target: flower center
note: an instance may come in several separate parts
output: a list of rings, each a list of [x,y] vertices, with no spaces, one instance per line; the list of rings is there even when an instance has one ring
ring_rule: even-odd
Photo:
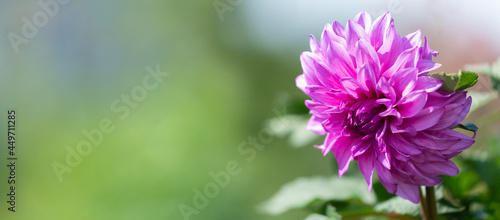
[[[383,126],[383,118],[378,115],[384,108],[381,106],[368,106],[364,105],[366,106],[362,106],[355,108],[353,108],[348,112],[347,119],[349,129],[363,136],[372,134],[375,135],[378,130]]]

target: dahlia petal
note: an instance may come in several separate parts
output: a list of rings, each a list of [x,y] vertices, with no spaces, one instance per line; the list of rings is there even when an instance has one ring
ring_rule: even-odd
[[[399,112],[403,118],[409,118],[414,116],[418,114],[422,110],[426,103],[427,99],[427,93],[426,93],[422,91],[417,91],[409,94],[405,96],[397,103],[396,104],[396,108]]]
[[[410,67],[412,68],[406,68],[399,71],[394,74],[389,80],[389,84],[391,84],[395,91],[398,96],[398,98],[406,96],[409,93],[416,87],[417,83],[417,70],[418,69]]]
[[[340,78],[347,77],[355,77],[356,75],[353,66],[352,60],[345,47],[341,46],[339,43],[333,42],[330,47],[328,47],[327,51],[327,55],[329,63],[334,64],[331,68],[332,73],[336,75]]]
[[[393,148],[391,148],[392,153],[390,154],[397,160],[406,162],[410,160],[410,155],[407,155],[400,152]]]
[[[472,97],[468,96],[464,105],[464,107],[462,111],[457,118],[454,123],[451,124],[450,127],[453,127],[459,124],[464,120],[468,113],[469,113],[472,102]]]
[[[458,142],[458,139],[457,139],[452,136],[448,135],[448,134],[436,131],[433,132],[429,131],[422,131],[424,132],[420,132],[409,140],[422,148],[426,150],[437,151],[442,152],[440,151],[446,150],[453,146],[454,144]]]
[[[371,24],[371,18],[369,14],[366,12],[364,11],[360,13],[354,18],[354,21],[360,25],[362,27],[368,32],[370,30]]]
[[[395,165],[399,168],[398,169],[392,172],[396,180],[396,182],[400,182],[413,183],[414,185],[418,185],[431,186],[436,185],[442,182],[442,179],[437,177],[429,176],[417,169],[413,162],[411,160],[410,162],[404,163],[399,162],[399,164]]]
[[[321,36],[321,40],[320,47],[324,53],[325,52],[326,52],[331,45],[331,44],[335,42],[338,43],[344,47],[346,46],[346,40],[338,35],[337,35],[333,29],[332,25],[328,24],[326,24],[323,32]]]
[[[396,183],[389,169],[386,168],[381,164],[377,162],[374,162],[376,171],[380,181],[386,190],[390,193],[395,193],[397,188]]]
[[[361,172],[365,178],[366,182],[367,182],[369,191],[372,192],[372,179],[374,171],[374,163],[375,163],[374,159],[375,155],[372,149],[370,148],[365,152],[358,157],[358,168],[359,166]]]
[[[389,65],[395,62],[395,61],[404,49],[405,49],[403,43],[402,45],[402,40],[398,34],[397,33],[395,29],[392,20],[391,22],[384,37],[384,41],[382,45],[377,51],[381,56],[381,61],[383,64],[382,70],[383,69],[384,71],[391,66]]]
[[[434,57],[436,56],[440,53],[439,52],[432,50],[429,45],[426,37],[424,37],[424,46],[422,47],[420,47],[420,56],[422,59],[431,60],[434,55]]]
[[[420,202],[419,191],[419,186],[417,185],[400,182],[397,183],[396,195],[397,195],[412,202],[416,204]]]
[[[388,141],[389,145],[399,152],[408,155],[417,155],[422,153],[422,149],[421,151],[418,146],[405,140],[398,134],[393,134],[388,136]]]
[[[384,77],[381,77],[377,85],[377,92],[379,96],[384,96],[389,99],[393,102],[395,102],[397,97],[395,91],[392,87]]]
[[[302,74],[296,77],[296,86],[305,93],[305,87],[308,85],[306,81],[305,76],[306,75]]]
[[[370,66],[369,64],[366,64],[361,67],[359,71],[358,70],[357,80],[360,84],[363,90],[367,97],[374,97],[376,96],[375,87],[376,83],[377,85],[377,78],[374,72]]]
[[[377,53],[373,47],[370,43],[363,39],[362,39],[356,42],[355,56],[356,54],[356,64],[357,68],[359,68],[367,64],[367,63],[371,65],[377,73],[381,70],[379,70],[380,61]],[[375,85],[375,83],[377,81],[373,81]],[[377,78],[379,77],[374,77]]]
[[[416,116],[412,118],[407,118],[403,124],[405,124],[409,126],[411,126],[417,131],[419,131],[424,130],[433,126],[437,123],[438,123],[444,112],[444,108],[440,108],[428,107],[430,108],[425,108]]]
[[[389,158],[391,157],[388,154],[389,151],[383,152],[380,149],[385,149],[386,148],[387,148],[385,144],[381,144],[383,146],[378,149],[380,150],[375,150],[377,156],[376,157],[377,161],[384,167],[390,170],[391,168],[391,162]],[[378,144],[380,145],[380,143]]]
[[[386,121],[385,120],[384,124],[381,129],[378,130],[376,134],[376,139],[380,144],[381,142],[383,137],[384,139],[386,136],[387,124],[389,123]]]
[[[306,94],[307,94],[312,98],[320,102],[327,103],[333,103],[338,102],[335,98],[335,96],[328,90],[325,87],[313,85],[309,85],[311,86],[306,86]]]
[[[371,147],[371,143],[368,141],[359,141],[359,143],[353,146],[352,150],[351,151],[354,158],[354,159],[358,159],[355,157],[357,157],[363,154]]]
[[[435,62],[429,59],[420,59],[417,63],[416,67],[419,69],[419,76],[426,76],[429,72],[441,67],[441,64]]]
[[[313,61],[313,63],[315,71],[315,75],[322,85],[328,86],[332,88],[341,88],[339,81],[339,80],[336,75],[332,74],[328,68],[323,64],[319,62]]]
[[[323,118],[319,118],[313,115],[309,120],[306,127],[307,127],[307,129],[320,135],[325,135],[326,133],[325,129],[323,128],[322,123],[325,119]]]
[[[392,123],[390,124],[391,132],[395,134],[405,133],[411,136],[412,137],[416,135],[417,135],[417,130],[412,126],[401,126],[396,123]]]
[[[437,124],[429,129],[435,130],[439,130],[456,126],[456,125],[462,121],[460,121],[456,124],[454,123],[456,123],[458,119],[464,119],[459,117],[461,117],[461,116],[465,117],[470,107],[470,103],[469,105],[465,105],[462,103],[454,103],[456,104],[452,104],[444,106],[445,111],[443,115]],[[466,113],[462,115],[463,111],[464,112]]]
[[[402,52],[394,63],[388,70],[383,73],[384,76],[388,78],[392,77],[396,72],[402,69],[410,67],[416,67],[417,62],[418,58],[417,54],[419,50],[419,47],[413,47],[415,48],[408,49]]]
[[[352,161],[353,157],[352,158],[350,146],[352,146],[352,141],[351,143],[350,137],[345,137],[341,136],[334,139],[336,140],[329,142],[333,146],[328,148],[334,152],[334,155],[338,163],[339,169],[339,175],[340,177],[344,175],[347,172],[350,161]]]
[[[321,118],[325,118],[329,117],[330,113],[327,112],[330,110],[332,110],[333,109],[323,103],[317,101],[311,100],[306,100],[305,103],[306,107],[308,107],[310,111],[310,114]],[[331,103],[327,103],[330,104],[335,104],[335,102]],[[341,103],[337,101],[336,103]]]
[[[313,35],[310,35],[310,44],[311,52],[314,53],[320,53],[320,44],[315,38]]]
[[[428,93],[433,92],[437,90],[442,86],[443,82],[444,81],[431,77],[421,76],[417,78],[417,81],[415,86],[414,91],[422,90]]]
[[[373,23],[373,25],[370,34],[370,41],[374,47],[377,52],[384,42],[385,38],[385,37],[392,22],[392,19],[389,12],[386,12],[386,13],[376,19]]]
[[[445,160],[447,161],[440,161],[419,163],[417,167],[417,169],[421,170],[421,172],[425,173],[429,176],[445,175],[449,176],[453,176],[458,175],[459,171],[455,163],[449,160]]]
[[[406,36],[404,38],[409,45],[410,45],[409,48],[417,47],[421,46],[422,42],[422,37],[421,32],[422,31],[418,30],[414,32],[409,34]]]
[[[341,84],[351,97],[357,100],[358,99],[365,97],[363,92],[362,87],[358,81],[353,78],[342,78],[341,80]]]
[[[346,30],[346,44],[349,54],[356,54],[355,50],[356,48],[356,43],[360,40],[370,41],[369,37],[363,27],[361,26],[357,23],[351,20],[350,19],[347,23]]]
[[[345,127],[341,126],[345,123],[346,119],[346,113],[344,112],[340,112],[342,113],[333,113],[322,123],[323,127],[327,132],[334,133],[342,133],[342,131]]]
[[[339,22],[338,21],[334,21],[332,24],[332,28],[335,34],[343,38],[345,38],[345,29],[343,25]]]
[[[315,59],[319,59],[319,57],[314,54],[310,52],[303,52],[300,56],[301,63],[304,74],[310,79],[312,84],[317,85],[322,85],[320,81],[318,80],[316,74],[316,70],[313,68],[315,67],[314,63],[316,62]]]
[[[446,134],[450,137],[456,138],[454,139],[457,140],[453,146],[442,152],[447,158],[451,158],[450,155],[454,155],[452,157],[465,150],[469,148],[475,142],[474,138],[468,136],[464,134],[454,130],[449,129],[445,129],[445,130],[438,131],[442,134]]]

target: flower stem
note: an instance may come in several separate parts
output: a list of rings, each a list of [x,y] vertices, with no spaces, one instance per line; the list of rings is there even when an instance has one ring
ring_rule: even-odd
[[[422,220],[428,220],[428,216],[427,205],[426,200],[424,198],[421,187],[419,187],[420,204],[420,208]]]
[[[437,220],[438,218],[437,211],[435,194],[434,187],[426,187],[426,196],[427,210],[428,216],[427,220]]]

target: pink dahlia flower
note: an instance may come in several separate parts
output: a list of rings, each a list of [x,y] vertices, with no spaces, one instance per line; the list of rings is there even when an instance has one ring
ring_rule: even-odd
[[[440,64],[433,62],[431,58],[439,53],[431,50],[425,37],[422,47],[422,38],[420,30],[400,38],[393,25],[393,20],[388,12],[372,22],[366,11],[356,15],[355,20],[349,20],[345,28],[338,22],[326,25],[319,42],[311,35],[310,40],[311,52],[303,52],[300,57],[303,71],[296,79],[297,87],[313,99],[304,101],[312,115],[308,124],[308,129],[322,135],[326,134],[324,144],[316,147],[322,150],[323,154],[333,151],[339,166],[339,177],[346,173],[350,161],[356,160],[360,169],[366,180],[370,191],[372,187],[372,177],[375,169],[383,186],[390,192],[415,203],[419,203],[419,186],[433,186],[443,182],[439,175],[458,175],[458,169],[450,159],[471,146],[474,142],[473,138],[451,129],[464,119],[470,109],[471,98],[466,96],[466,91],[456,91],[450,94],[439,90],[443,81],[427,76],[430,71],[438,68]]]

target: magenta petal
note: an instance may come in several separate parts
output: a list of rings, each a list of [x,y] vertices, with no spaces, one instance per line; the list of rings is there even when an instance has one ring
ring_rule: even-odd
[[[404,38],[409,45],[409,48],[418,47],[416,46],[421,46],[422,42],[422,37],[421,32],[422,31],[418,30],[414,32],[410,34],[409,34],[406,36]]]
[[[356,62],[357,68],[360,68],[361,66],[370,64],[373,69],[374,67],[373,71],[378,73],[380,70],[380,61],[377,53],[373,47],[370,43],[363,39],[360,39],[356,44],[356,50],[355,48]],[[377,81],[374,81],[374,85],[375,83]],[[377,78],[379,77],[374,77]]]
[[[337,21],[334,21],[332,24],[332,28],[335,34],[343,38],[345,38],[345,30],[344,26]]]
[[[307,85],[306,78],[305,80],[305,76],[306,75],[302,74],[296,77],[296,86],[305,93],[305,88]]]
[[[314,62],[315,64],[315,59],[319,59],[317,56],[312,53],[308,52],[303,52],[300,57],[301,62],[303,71],[305,75],[309,78],[314,85],[322,85],[318,79],[317,79],[315,67]]]
[[[360,155],[358,159],[358,165],[360,169],[361,172],[365,178],[366,182],[367,182],[369,191],[372,192],[372,179],[374,171],[374,159],[375,155],[372,149],[368,149],[364,154]]]
[[[468,113],[469,113],[472,102],[472,98],[470,97],[469,96],[466,100],[462,111],[457,118],[454,123],[451,124],[450,127],[453,127],[459,124],[464,120]]]
[[[355,72],[353,68],[353,64],[352,60],[345,47],[335,42],[333,43],[332,43],[331,47],[328,47],[327,54],[327,58],[329,62],[334,64],[336,65],[330,65],[331,70],[333,74],[337,75],[339,78],[348,77],[354,77],[356,76]]]
[[[313,35],[310,35],[310,44],[311,52],[316,53],[320,53],[320,45],[318,41],[317,41]]]
[[[398,96],[399,97],[403,97],[407,95],[409,93],[413,91],[417,84],[417,69],[415,68],[405,68],[395,73],[391,79],[390,77],[389,84],[391,84],[395,91]]]
[[[387,77],[391,77],[398,71],[405,68],[412,67],[416,67],[417,58],[416,55],[417,54],[419,49],[418,47],[415,47],[404,51],[400,54],[395,62],[388,70],[383,73],[383,75]]]
[[[426,76],[429,71],[432,71],[440,67],[441,65],[441,64],[433,62],[432,60],[420,59],[417,64],[416,67],[420,70],[419,75],[420,76]]]
[[[338,102],[333,94],[328,90],[324,87],[320,86],[310,85],[311,86],[306,86],[306,94],[307,94],[315,100],[325,103],[334,103]]]
[[[353,99],[359,99],[365,97],[364,94],[364,93],[359,82],[353,78],[342,78],[341,81],[341,83],[347,93],[352,96]]]
[[[347,24],[346,31],[346,43],[348,50],[349,54],[355,54],[356,43],[360,40],[370,41],[369,37],[365,31],[360,25],[353,21],[349,20]]]
[[[367,31],[370,30],[371,24],[371,18],[369,14],[366,12],[364,11],[360,13],[354,18],[354,21],[357,23]]]
[[[363,90],[367,97],[376,97],[375,86],[377,83],[377,78],[374,72],[370,66],[370,65],[366,64],[361,67],[359,71],[358,70],[357,80],[360,84]]]
[[[417,185],[398,182],[397,185],[396,195],[397,195],[412,202],[416,204],[420,202],[419,193],[419,186]]]
[[[403,118],[409,118],[419,114],[425,105],[427,100],[427,93],[419,91],[415,92],[413,92],[405,96],[397,103],[396,102],[396,107]]]
[[[307,124],[307,129],[320,135],[325,135],[326,133],[322,125],[322,122],[326,119],[322,118],[319,118],[315,116],[312,116],[309,120]]]
[[[371,39],[370,41],[374,47],[377,52],[384,42],[385,37],[392,23],[392,19],[389,13],[390,12],[388,12],[383,15],[377,18],[373,23],[370,35]]]
[[[375,162],[375,169],[379,178],[379,179],[382,184],[386,189],[389,193],[395,193],[396,191],[396,183],[390,171],[381,164],[377,162]]]
[[[316,101],[310,100],[306,100],[305,102],[306,108],[307,106],[310,110],[310,113],[314,115],[316,117],[322,118],[326,118],[331,114],[327,112],[332,109],[332,108],[328,106],[323,103]],[[339,103],[338,101],[337,103]]]
[[[339,80],[336,75],[332,74],[328,68],[324,64],[314,61],[313,60],[313,64],[315,71],[315,75],[322,85],[329,86],[332,88],[341,88],[339,81]]]
[[[442,86],[443,82],[440,80],[435,78],[423,76],[419,77],[418,77],[415,88],[414,89],[415,91],[419,90],[423,90],[428,93],[433,92],[437,90]]]
[[[431,107],[423,109],[416,117],[405,119],[404,125],[411,126],[417,131],[419,131],[427,129],[433,126],[437,123],[438,123],[444,112],[444,108],[437,108]]]
[[[345,137],[341,136],[336,138],[328,144],[332,145],[332,147],[327,147],[327,148],[332,150],[338,163],[339,169],[339,176],[342,176],[347,172],[348,168],[350,162],[353,158],[351,154],[351,142],[350,137]],[[330,135],[329,133],[327,136]]]
[[[321,38],[320,49],[321,47],[322,52],[326,52],[328,49],[328,47],[331,47],[332,43],[338,43],[344,47],[345,47],[346,43],[346,40],[342,37],[335,33],[332,26],[330,24],[326,24],[323,32]]]
[[[381,77],[377,85],[377,92],[381,97],[382,95],[388,98],[393,102],[395,102],[397,97],[395,91],[389,83],[384,77]]]
[[[449,160],[445,160],[447,161],[437,162],[439,161],[431,162],[427,162],[421,163],[416,167],[422,172],[427,174],[428,175],[444,175],[453,176],[458,175],[459,171],[455,163]]]
[[[397,151],[407,155],[414,155],[421,154],[422,150],[416,145],[405,140],[401,135],[397,134],[393,134],[388,136],[388,143]]]

